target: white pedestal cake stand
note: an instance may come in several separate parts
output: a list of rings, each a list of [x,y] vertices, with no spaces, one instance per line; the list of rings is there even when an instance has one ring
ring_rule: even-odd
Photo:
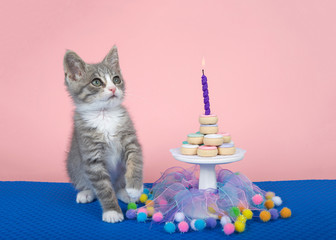
[[[179,148],[175,148],[173,149],[169,149],[175,159],[179,161],[188,163],[193,164],[198,164],[200,167],[199,185],[199,189],[209,189],[207,188],[217,189],[217,182],[216,177],[215,166],[219,164],[225,164],[239,161],[243,159],[246,152],[247,151],[236,147],[236,153],[232,155],[218,155],[214,157],[202,157],[195,155],[182,155]]]

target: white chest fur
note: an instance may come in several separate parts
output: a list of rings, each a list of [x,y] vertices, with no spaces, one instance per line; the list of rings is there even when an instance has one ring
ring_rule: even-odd
[[[111,173],[116,172],[118,166],[121,162],[122,151],[122,147],[119,140],[116,135],[119,127],[120,127],[121,121],[123,116],[123,112],[121,108],[116,108],[116,109],[100,111],[88,111],[82,114],[83,119],[88,127],[96,128],[98,132],[102,133],[108,146],[108,148],[105,155],[108,168]],[[111,174],[112,176],[116,174]]]
[[[83,119],[88,127],[96,128],[98,132],[103,133],[106,140],[107,141],[112,138],[116,136],[117,130],[121,123],[121,119],[123,115],[123,112],[121,108],[117,108],[115,109],[106,110],[98,111],[88,111],[83,113],[82,115]]]

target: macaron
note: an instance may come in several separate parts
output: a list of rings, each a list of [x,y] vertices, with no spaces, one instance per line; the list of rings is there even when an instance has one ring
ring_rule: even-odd
[[[203,146],[199,146],[197,150],[197,155],[203,157],[212,157],[218,155],[218,151],[217,147],[213,146],[201,145]]]
[[[205,115],[203,114],[199,116],[199,120],[200,124],[207,125],[212,124],[216,124],[218,120],[217,115]]]
[[[219,134],[208,134],[204,136],[204,145],[217,146],[221,145],[222,143],[223,145],[223,135]]]
[[[216,134],[218,131],[218,125],[216,124],[213,124],[209,125],[200,125],[200,133],[205,134]]]
[[[187,144],[183,144],[181,148],[180,147],[181,154],[186,155],[195,155],[197,154],[197,150],[199,146],[197,145]]]
[[[204,134],[198,133],[190,133],[192,134],[188,134],[188,138],[187,140],[189,144],[203,144],[203,142]]]
[[[231,141],[231,137],[230,133],[226,132],[221,132],[223,133],[217,133],[220,134],[223,136],[224,142],[225,143],[229,143]]]
[[[231,142],[229,143],[224,143],[218,147],[219,156],[220,155],[233,155],[236,151],[234,144]]]

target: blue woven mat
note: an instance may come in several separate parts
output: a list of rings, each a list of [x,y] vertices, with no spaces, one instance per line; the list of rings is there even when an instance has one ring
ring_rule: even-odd
[[[167,234],[163,229],[163,225],[147,223],[138,223],[134,220],[126,220],[122,223],[112,224],[105,223],[101,219],[101,207],[97,201],[89,204],[79,204],[75,203],[76,191],[69,183],[19,182],[0,182],[0,239],[134,239],[224,239],[297,239],[336,239],[336,180],[305,180],[299,181],[262,182],[256,183],[261,189],[274,191],[284,200],[283,206],[288,206],[293,212],[292,218],[273,221],[266,223],[253,220],[247,222],[246,231],[242,233],[226,236],[222,231],[219,223],[215,230],[205,230],[201,232],[195,232]],[[120,203],[124,213],[126,209],[126,204]]]

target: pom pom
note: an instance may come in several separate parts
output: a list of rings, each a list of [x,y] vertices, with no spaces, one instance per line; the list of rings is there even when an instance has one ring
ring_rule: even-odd
[[[141,203],[145,203],[147,201],[148,197],[148,195],[146,194],[141,194],[140,198],[139,199]]]
[[[202,219],[198,219],[194,222],[196,223],[194,224],[196,229],[199,231],[202,231],[206,226],[206,222]]]
[[[271,215],[269,211],[264,210],[260,212],[259,216],[260,220],[264,221],[262,222],[267,222],[271,219]]]
[[[229,223],[231,223],[231,219],[227,216],[225,215],[224,217],[223,215],[220,221],[221,225],[224,226]]]
[[[282,203],[282,199],[278,196],[276,196],[272,198],[273,201],[276,206],[280,206]]]
[[[206,219],[206,227],[210,228],[211,229],[215,228],[217,224],[217,222],[215,218],[210,217]]]
[[[229,235],[233,233],[235,229],[235,225],[231,223],[228,223],[224,225],[223,230],[226,235]]]
[[[239,203],[238,207],[241,213],[244,209],[246,209],[246,206],[244,204],[240,203]]]
[[[290,209],[286,207],[285,207],[281,209],[280,214],[282,218],[287,218],[291,217],[291,213],[292,214]]]
[[[197,228],[196,230],[195,225],[196,219],[192,219],[190,223],[190,226],[192,230],[197,231]]]
[[[137,205],[134,203],[132,202],[128,204],[127,208],[128,210],[131,209],[137,209]]]
[[[266,193],[265,196],[266,199],[272,199],[275,195],[275,193],[270,191]]]
[[[253,196],[252,199],[252,200],[255,205],[260,205],[263,201],[263,197],[259,194],[257,194]]]
[[[213,214],[217,213],[216,212],[216,211],[213,207],[209,206],[208,209],[209,212]]]
[[[139,208],[137,211],[138,215],[140,213],[145,213],[147,217],[148,213],[147,210],[144,208]]]
[[[265,201],[264,206],[268,209],[270,209],[274,208],[274,202],[271,200],[269,199]]]
[[[143,192],[144,194],[148,195],[150,191],[149,189],[145,188],[144,187]]]
[[[134,209],[130,209],[126,211],[126,217],[129,219],[135,219],[137,215],[136,210]]]
[[[176,213],[174,218],[176,222],[180,222],[184,221],[185,217],[185,216],[182,212],[178,212]]]
[[[147,208],[147,213],[149,217],[152,217],[154,213],[155,210],[154,207],[150,206],[148,207]]]
[[[158,212],[154,213],[154,214],[152,218],[153,221],[156,222],[161,222],[163,219],[163,214],[161,212]]]
[[[162,206],[164,206],[168,204],[167,200],[164,199],[160,199],[159,201],[159,205]]]
[[[147,216],[146,213],[142,212],[141,212],[137,214],[137,221],[140,222],[145,222],[147,220]]]
[[[252,219],[253,215],[253,212],[249,209],[244,209],[242,213],[246,218],[248,220]]]
[[[239,215],[236,220],[237,221],[239,221],[243,223],[246,223],[246,219],[247,220],[245,216],[241,215]]]
[[[182,221],[178,224],[178,228],[180,232],[184,233],[188,231],[189,230],[189,226],[187,222],[183,221]]]
[[[239,208],[237,207],[233,207],[231,208],[230,208],[229,212],[231,217],[235,217],[239,216],[240,212]]]
[[[145,203],[146,207],[154,207],[154,201],[150,200],[147,200]]]
[[[271,215],[271,219],[274,220],[278,219],[279,215],[279,213],[277,209],[273,208],[269,210],[269,211]]]
[[[245,224],[239,221],[237,221],[234,223],[235,229],[236,231],[240,233],[244,231],[245,229]]]
[[[164,230],[169,233],[170,233],[170,234],[175,232],[176,231],[176,227],[174,223],[172,222],[167,222],[164,227]]]

